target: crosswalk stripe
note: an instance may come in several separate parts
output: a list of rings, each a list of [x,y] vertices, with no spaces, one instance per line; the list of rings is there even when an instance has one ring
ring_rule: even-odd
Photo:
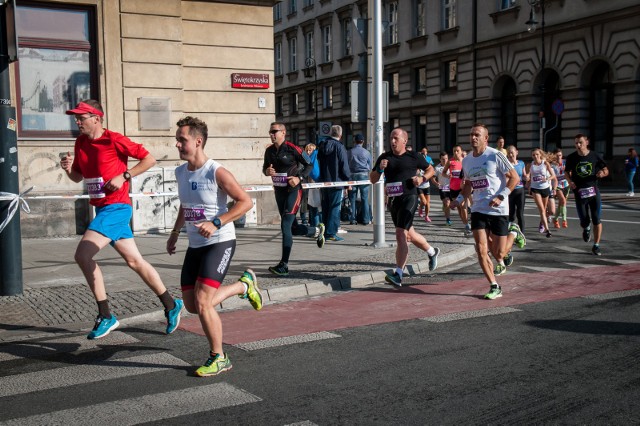
[[[146,374],[190,365],[184,361],[166,353],[158,353],[147,355],[143,355],[126,358],[102,361],[91,364],[79,365],[4,377],[0,378],[0,397],[22,394],[39,391],[124,377]]]
[[[581,268],[589,268],[605,266],[603,263],[595,264],[597,263],[568,263],[568,262],[565,264]]]
[[[340,335],[328,332],[318,332],[314,333],[311,333],[272,339],[268,339],[245,343],[236,344],[235,346],[246,351],[252,351],[262,349],[295,344],[340,337]]]
[[[68,353],[83,350],[90,350],[109,345],[119,345],[136,343],[140,340],[120,331],[114,331],[102,339],[94,340],[88,340],[85,335],[46,340],[43,341],[14,344],[5,348],[0,348],[0,350],[12,349],[13,353],[4,352],[0,352],[0,362],[23,358],[29,358],[53,355],[57,353]]]
[[[629,297],[640,295],[640,290],[625,290],[627,291],[611,292],[613,293],[595,294],[591,295],[583,296],[585,298],[597,300],[608,300],[620,298]]]
[[[559,250],[568,252],[573,253],[583,253],[587,252],[588,248],[578,248],[567,246],[557,246],[556,249]]]
[[[551,267],[535,266],[519,266],[522,268],[529,269],[533,270],[537,272],[547,272],[564,271],[568,269],[569,268],[555,268]]]
[[[122,426],[133,425],[194,414],[223,408],[262,401],[259,397],[226,383],[215,383],[209,385],[193,387],[179,390],[93,405],[9,420],[1,423],[5,425],[27,426],[48,424],[81,425],[118,425]]]
[[[519,312],[521,311],[515,308],[505,307],[498,307],[472,311],[461,312],[446,314],[430,317],[425,317],[420,319],[427,321],[438,323],[453,321],[458,320],[488,316]]]
[[[638,263],[638,260],[636,259],[611,259],[607,258],[606,261],[623,265],[634,263]]]

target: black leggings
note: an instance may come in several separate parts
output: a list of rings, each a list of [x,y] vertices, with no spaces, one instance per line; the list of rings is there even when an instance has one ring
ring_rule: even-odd
[[[292,249],[293,241],[293,235],[301,236],[303,235],[311,237],[315,234],[315,227],[308,227],[297,222],[296,215],[300,207],[302,196],[302,190],[299,185],[298,188],[286,188],[282,189],[274,187],[274,191],[277,205],[281,216],[281,229],[283,237],[282,244],[282,253],[281,262],[288,263]]]
[[[516,188],[510,193],[509,198],[509,222],[513,222],[517,217],[517,222],[523,233],[525,228],[524,215],[525,193],[524,188]]]

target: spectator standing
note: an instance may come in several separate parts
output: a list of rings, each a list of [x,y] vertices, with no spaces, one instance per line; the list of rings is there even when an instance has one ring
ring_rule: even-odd
[[[430,179],[425,181],[425,182],[418,186],[418,192],[420,203],[418,211],[418,215],[424,218],[426,222],[430,223],[431,221],[429,216],[430,210]],[[428,150],[425,146],[421,151],[421,154],[425,159],[428,164],[433,167],[435,166],[432,158],[428,154]]]
[[[355,145],[348,153],[349,168],[351,172],[351,176],[350,180],[355,181],[361,181],[368,180],[368,176],[372,168],[372,157],[370,152],[364,148],[364,136],[358,133],[354,138]],[[357,224],[357,195],[359,191],[361,201],[362,222],[365,226],[371,223],[371,214],[369,200],[370,184],[364,184],[362,185],[354,185],[349,192],[349,197],[351,209],[349,220],[351,225]]]
[[[627,181],[628,191],[626,195],[632,197],[635,195],[634,190],[634,179],[637,169],[639,166],[639,160],[637,152],[634,148],[629,148],[628,155],[625,160],[625,173]]]
[[[507,156],[507,149],[505,149],[505,140],[503,136],[498,136],[497,140],[496,141],[496,149],[501,152],[506,156]]]

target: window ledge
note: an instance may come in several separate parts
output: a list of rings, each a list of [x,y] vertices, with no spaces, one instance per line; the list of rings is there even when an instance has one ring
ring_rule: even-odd
[[[439,31],[435,33],[438,38],[438,41],[441,41],[443,37],[449,37],[447,36],[453,37],[457,37],[460,27],[456,26],[451,28],[440,31]]]
[[[319,64],[320,69],[321,67],[322,72],[326,72],[331,71],[331,70],[333,66],[333,61],[328,61],[330,62],[327,62]]]
[[[353,61],[353,55],[347,55],[343,57],[337,60],[342,66],[343,64],[350,65]]]
[[[313,3],[307,6],[303,7],[303,12],[307,12],[312,10],[314,9],[314,5]]]
[[[286,74],[289,81],[294,80],[296,80],[299,72],[297,70],[295,71],[289,72]]]
[[[518,18],[521,7],[518,5],[509,8],[497,11],[489,14],[492,19],[495,25],[500,18],[505,17],[512,16],[514,21],[518,19]]]
[[[386,54],[397,54],[399,50],[400,46],[400,44],[399,43],[395,43],[383,47],[383,53]]]
[[[327,3],[329,3],[332,1],[330,0],[320,0],[321,5],[323,5]]]
[[[423,36],[418,36],[413,38],[406,41],[410,48],[414,48],[414,46],[418,47],[422,47],[426,46],[428,38],[428,35],[421,35]]]
[[[289,13],[287,16],[287,19],[293,19],[295,16],[296,18],[297,12],[291,12],[293,13]]]

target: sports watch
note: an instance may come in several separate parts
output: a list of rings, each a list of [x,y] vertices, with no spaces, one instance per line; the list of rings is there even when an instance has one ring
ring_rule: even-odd
[[[128,171],[125,171],[123,174],[124,179],[127,181],[129,181],[130,180],[132,176],[131,175]]]
[[[215,217],[212,221],[213,225],[218,229],[220,229],[222,225],[220,219],[217,217]]]

